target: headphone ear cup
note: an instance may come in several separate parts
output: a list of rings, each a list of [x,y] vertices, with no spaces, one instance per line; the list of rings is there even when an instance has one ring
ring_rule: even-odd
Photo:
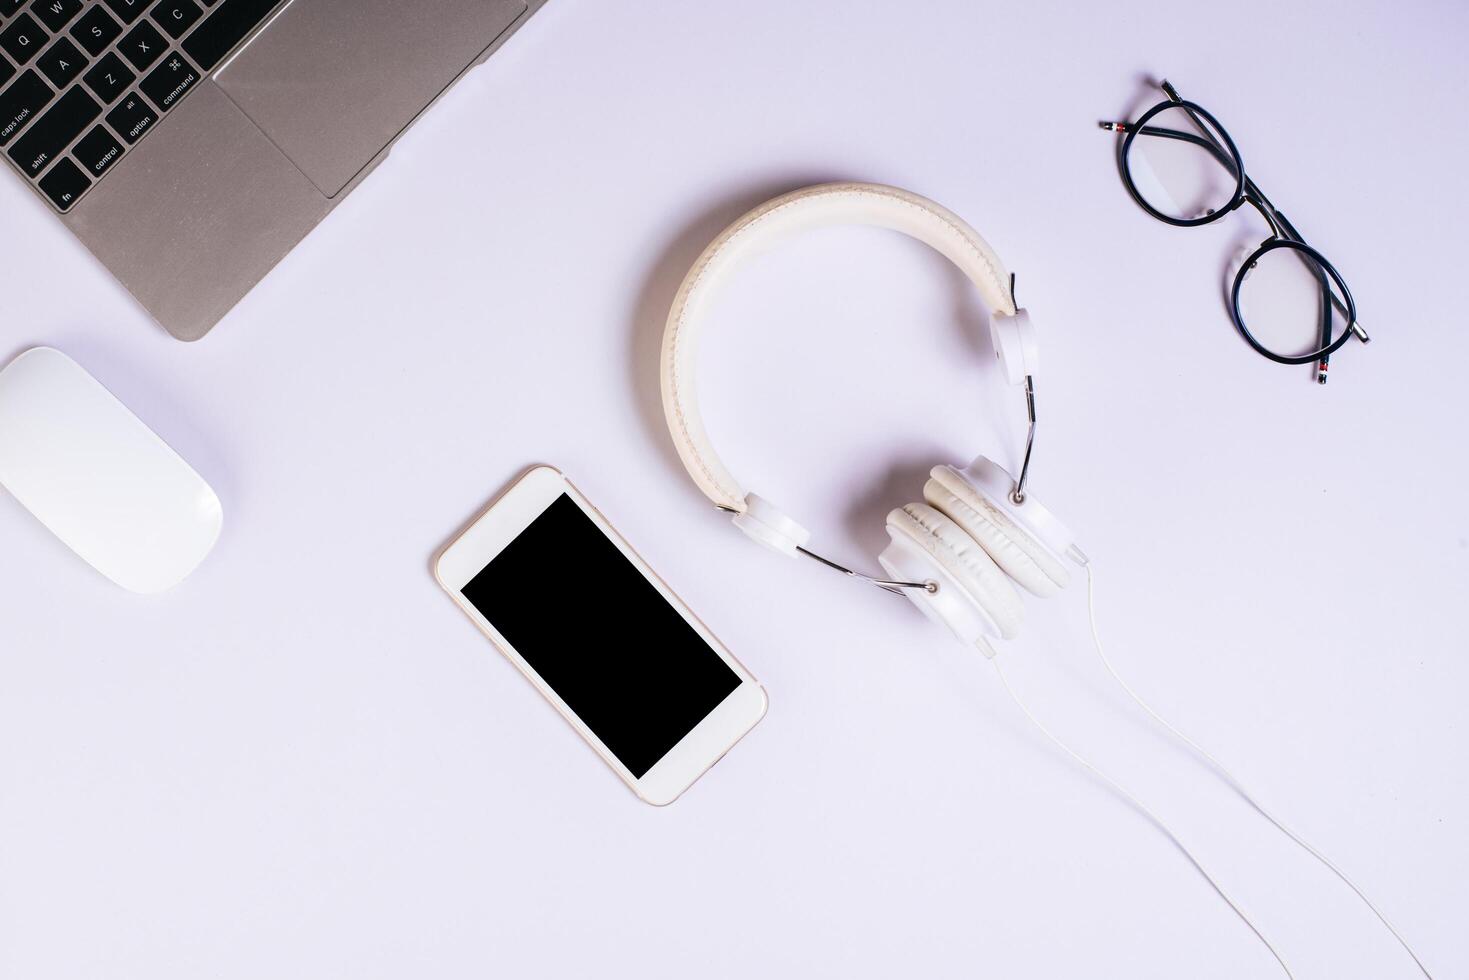
[[[990,558],[1014,580],[1033,594],[1043,597],[1051,596],[1070,583],[1070,574],[1066,567],[1026,530],[1018,525],[980,489],[968,481],[963,474],[949,466],[935,466],[924,488],[924,499],[981,545]]]
[[[1009,640],[1018,634],[1023,615],[1021,600],[1007,577],[979,544],[948,517],[926,504],[914,503],[888,513],[887,530],[894,543],[880,560],[890,572],[907,577],[913,576],[896,556],[915,545],[925,558],[944,573],[939,580],[939,592],[932,596],[916,590],[909,595],[928,614],[943,621],[962,639],[974,641],[974,615],[964,605],[976,610],[989,629],[983,630]],[[946,582],[956,586],[964,603],[954,605],[954,596],[946,593]]]

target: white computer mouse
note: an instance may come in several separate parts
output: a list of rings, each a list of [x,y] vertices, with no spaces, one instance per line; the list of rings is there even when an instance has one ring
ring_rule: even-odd
[[[156,593],[172,587],[189,575],[212,549],[222,529],[222,508],[216,493],[183,459],[76,362],[55,349],[40,347],[26,351],[0,371],[0,484],[77,554],[117,585],[135,593]]]

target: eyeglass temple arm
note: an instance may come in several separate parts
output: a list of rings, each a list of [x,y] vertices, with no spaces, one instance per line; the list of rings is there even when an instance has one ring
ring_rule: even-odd
[[[1148,125],[1135,129],[1138,134],[1174,139],[1194,144],[1210,152],[1222,166],[1229,170],[1234,170],[1233,160],[1226,149],[1209,139],[1189,133],[1169,128]],[[1108,131],[1127,132],[1130,127],[1127,123],[1101,122],[1100,127]]]
[[[1189,105],[1185,104],[1175,87],[1165,78],[1161,83],[1161,88],[1172,102],[1178,103],[1196,127],[1216,150],[1225,154],[1229,158],[1228,151],[1209,128],[1203,122]],[[1232,170],[1232,158],[1229,165]]]
[[[1196,114],[1190,106],[1186,105],[1175,88],[1168,80],[1163,79],[1160,86],[1171,102],[1177,103],[1189,117],[1199,132],[1203,134],[1202,138],[1194,135],[1160,127],[1146,126],[1137,131],[1147,135],[1165,136],[1190,142],[1208,149],[1227,170],[1234,170],[1233,156]],[[1099,124],[1103,130],[1125,132],[1129,128],[1128,124],[1104,121]]]

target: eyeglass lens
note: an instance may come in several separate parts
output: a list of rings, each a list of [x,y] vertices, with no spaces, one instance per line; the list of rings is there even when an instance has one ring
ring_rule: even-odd
[[[1308,253],[1292,247],[1278,247],[1265,252],[1240,272],[1239,305],[1240,318],[1248,331],[1262,347],[1283,357],[1300,358],[1322,349],[1337,341],[1349,325],[1332,300],[1346,308],[1340,289],[1324,268]]]
[[[1177,220],[1195,220],[1220,211],[1230,204],[1239,186],[1239,176],[1219,132],[1203,117],[1194,117],[1182,106],[1168,106],[1151,115],[1136,132],[1130,143],[1124,163],[1129,177],[1139,196],[1158,213]]]

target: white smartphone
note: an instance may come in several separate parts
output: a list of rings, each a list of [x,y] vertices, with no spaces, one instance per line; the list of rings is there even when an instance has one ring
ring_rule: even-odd
[[[448,594],[640,798],[656,806],[671,803],[718,760],[764,716],[768,701],[763,688],[557,469],[541,465],[525,473],[439,555],[435,575]]]

